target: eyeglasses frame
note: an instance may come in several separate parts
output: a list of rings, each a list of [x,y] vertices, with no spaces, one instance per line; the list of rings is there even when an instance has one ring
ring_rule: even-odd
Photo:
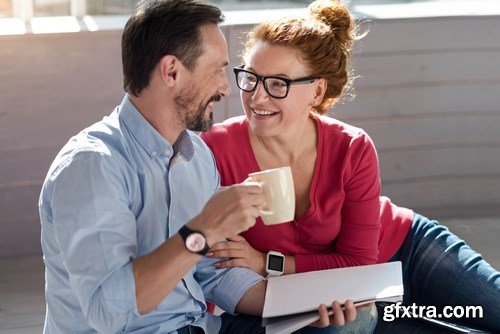
[[[283,99],[287,97],[291,86],[292,85],[309,84],[314,82],[320,78],[318,77],[310,76],[293,79],[289,79],[284,77],[276,76],[262,76],[250,71],[244,69],[244,64],[233,68],[235,76],[237,87],[241,90],[249,93],[255,91],[258,85],[259,81],[262,82],[264,88],[267,94],[271,97],[277,99]],[[269,92],[267,85],[265,81],[267,78],[274,79],[278,79],[284,81],[286,84],[287,89],[285,94],[283,97],[275,96]],[[244,89],[239,86],[238,75],[241,71],[247,73],[254,75],[257,79],[257,81],[253,89],[249,90]]]

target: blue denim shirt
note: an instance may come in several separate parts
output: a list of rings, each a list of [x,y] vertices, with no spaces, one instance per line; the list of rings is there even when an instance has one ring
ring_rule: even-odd
[[[213,301],[226,311],[233,313],[236,305],[249,288],[263,278],[247,269],[237,268],[222,270],[212,266],[214,260],[203,257],[184,277],[175,288],[153,311],[141,316],[137,310],[134,281],[131,261],[154,250],[200,212],[207,201],[219,186],[219,177],[212,154],[201,139],[192,132],[184,131],[172,146],[148,123],[125,95],[121,104],[112,114],[70,139],[52,163],[42,189],[39,205],[42,228],[42,246],[46,268],[46,291],[47,311],[44,333],[114,333],[119,332],[142,333],[171,333],[186,325],[191,324],[201,327],[208,333],[217,333],[220,326],[220,318],[206,312],[205,299]]]

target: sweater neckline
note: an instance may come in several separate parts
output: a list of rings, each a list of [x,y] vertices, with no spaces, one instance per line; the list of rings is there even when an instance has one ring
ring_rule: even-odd
[[[294,219],[293,222],[298,223],[302,222],[312,215],[313,215],[316,209],[316,193],[319,180],[319,175],[321,175],[321,171],[323,156],[324,137],[323,124],[319,116],[312,114],[309,116],[315,121],[317,130],[317,153],[311,185],[309,192],[309,196],[310,206],[302,216],[298,219]],[[250,139],[248,134],[249,128],[249,123],[245,116],[242,123],[241,122],[240,132],[246,153],[249,158],[250,168],[253,172],[257,172],[261,170],[251,146]]]

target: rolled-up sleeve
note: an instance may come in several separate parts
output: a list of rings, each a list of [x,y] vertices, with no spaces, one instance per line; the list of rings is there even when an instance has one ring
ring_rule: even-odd
[[[231,314],[235,314],[235,309],[238,303],[250,288],[260,281],[264,279],[263,277],[251,270],[245,268],[235,267],[227,269],[217,269],[212,265],[216,262],[221,260],[203,257],[197,264],[196,278],[203,290],[206,299],[214,303],[227,312]]]
[[[136,305],[134,280],[131,261],[136,255],[136,220],[130,209],[127,197],[128,179],[123,174],[124,169],[116,159],[112,159],[110,154],[86,151],[75,154],[53,174],[53,189],[51,203],[54,228],[64,267],[67,271],[71,287],[90,326],[101,332],[118,332],[123,330],[130,319],[139,316]]]

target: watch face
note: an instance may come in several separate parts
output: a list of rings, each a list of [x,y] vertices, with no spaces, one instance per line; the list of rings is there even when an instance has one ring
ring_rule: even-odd
[[[269,262],[268,269],[271,270],[281,272],[283,271],[284,259],[284,257],[270,254],[269,257]]]
[[[202,234],[195,232],[189,235],[186,239],[185,243],[188,250],[192,252],[198,252],[202,251],[205,247],[206,243],[206,240]]]

